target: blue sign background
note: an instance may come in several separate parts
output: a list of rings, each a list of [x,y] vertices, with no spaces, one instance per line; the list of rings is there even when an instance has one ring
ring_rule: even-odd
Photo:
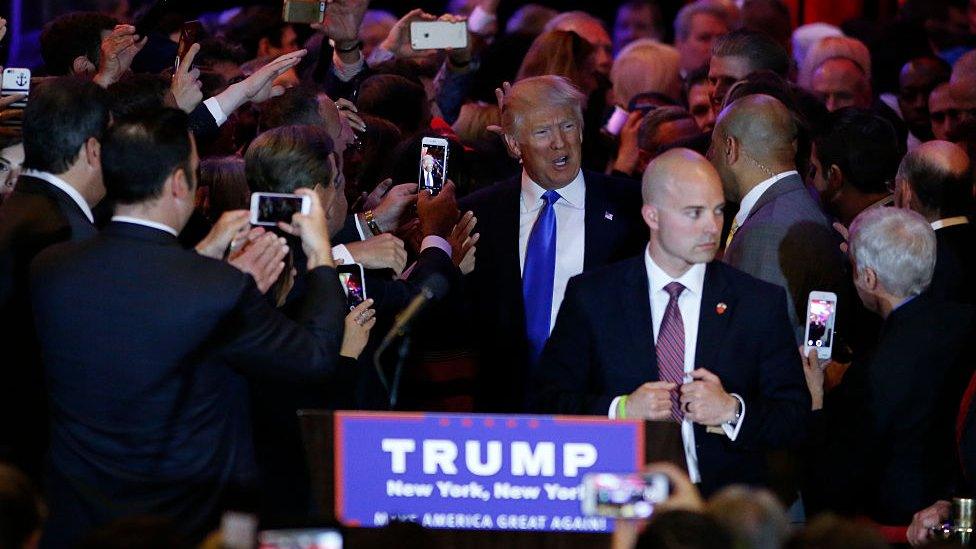
[[[604,418],[559,416],[504,416],[441,414],[403,414],[338,411],[335,416],[336,515],[346,525],[381,526],[394,519],[412,520],[433,528],[611,532],[613,520],[581,516],[579,487],[586,472],[638,472],[644,464],[643,423],[634,421],[612,421]],[[488,442],[501,447],[500,470],[485,477],[485,465],[490,462]],[[471,471],[466,464],[467,442],[477,441],[479,452],[475,463],[480,465],[482,476]],[[436,449],[449,454],[452,446],[458,451],[452,467],[434,464]],[[528,450],[537,458],[552,455],[555,460],[540,459],[526,467]],[[574,465],[585,465],[591,460],[592,466],[580,467],[573,476]],[[563,453],[568,449],[569,470]]]

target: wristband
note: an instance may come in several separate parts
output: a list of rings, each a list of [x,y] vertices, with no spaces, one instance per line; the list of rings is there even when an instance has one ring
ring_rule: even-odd
[[[373,212],[372,210],[368,210],[363,213],[367,225],[369,229],[374,236],[377,236],[383,233],[377,222],[375,221]]]
[[[626,405],[628,398],[627,394],[620,397],[617,404],[616,417],[618,419],[627,419],[626,414]]]

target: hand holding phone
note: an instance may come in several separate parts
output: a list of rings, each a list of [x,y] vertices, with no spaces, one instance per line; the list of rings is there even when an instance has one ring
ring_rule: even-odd
[[[468,41],[467,23],[463,21],[458,22],[442,21],[415,21],[410,23],[410,37],[411,47],[415,50],[448,49],[458,49],[467,47]]]
[[[589,473],[584,476],[583,487],[582,512],[589,516],[602,516],[615,518],[641,519],[650,517],[655,506],[667,500],[670,490],[670,481],[667,475],[661,473],[639,474]]]
[[[804,345],[804,350],[816,349],[818,358],[822,360],[827,360],[831,358],[837,300],[837,294],[830,292],[811,291],[808,300]]]
[[[448,141],[442,138],[424,137],[421,144],[418,181],[419,185],[419,191],[427,191],[434,196],[440,192],[446,178],[449,147]]]
[[[283,5],[282,17],[283,21],[288,23],[319,24],[323,23],[327,6],[327,2],[323,0],[284,0]]]
[[[29,96],[31,81],[31,70],[24,68],[4,68],[2,75],[2,81],[0,81],[0,96],[6,97],[18,95]],[[15,108],[26,108],[27,102],[27,97],[26,97],[10,104],[9,106]]]
[[[367,299],[365,279],[363,266],[357,263],[338,265],[337,270],[340,282],[346,295],[348,308],[352,310]]]
[[[192,45],[201,41],[204,36],[206,31],[200,22],[195,20],[185,22],[181,28],[177,51],[177,56],[175,62],[174,70],[178,70],[185,59]],[[192,70],[192,63],[188,70]]]

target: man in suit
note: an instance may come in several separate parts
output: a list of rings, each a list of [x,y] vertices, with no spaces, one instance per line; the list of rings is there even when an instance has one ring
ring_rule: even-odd
[[[11,461],[37,480],[46,443],[47,417],[39,351],[29,303],[28,268],[31,261],[43,249],[58,242],[88,239],[96,234],[92,209],[106,193],[102,181],[99,142],[110,121],[106,92],[94,84],[73,78],[59,78],[36,86],[24,114],[24,171],[12,192],[0,208],[0,344],[7,350],[2,369],[4,382],[0,386],[0,459]]]
[[[471,194],[461,203],[461,211],[474,211],[480,236],[475,269],[466,279],[466,292],[471,303],[472,334],[481,357],[475,407],[481,411],[516,412],[524,410],[524,385],[552,329],[569,277],[638,253],[646,231],[639,220],[639,190],[636,183],[581,170],[582,114],[583,93],[565,79],[554,75],[525,79],[515,84],[505,98],[502,116],[506,144],[523,165],[522,175]]]
[[[650,240],[643,255],[573,278],[531,389],[538,410],[553,413],[606,415],[617,417],[680,422],[688,473],[707,495],[731,483],[763,484],[766,480],[764,449],[786,445],[801,435],[809,409],[809,399],[785,309],[785,292],[714,260],[723,220],[724,199],[718,175],[705,158],[687,149],[673,149],[651,162],[643,179],[643,218],[650,229]]]
[[[733,102],[721,113],[713,134],[709,157],[721,177],[727,199],[741,204],[727,239],[724,261],[734,267],[787,290],[788,310],[798,341],[802,339],[807,297],[811,290],[840,292],[846,281],[845,261],[839,250],[837,237],[827,219],[807,190],[795,168],[795,143],[797,128],[789,111],[781,102],[767,95],[750,95]]]
[[[896,203],[899,207],[912,209],[927,219],[935,232],[937,243],[936,263],[930,292],[943,299],[973,304],[976,299],[973,283],[976,272],[976,232],[967,216],[971,202],[971,166],[969,157],[961,147],[948,141],[930,141],[909,152],[902,161],[896,179]]]
[[[52,421],[49,486],[50,517],[42,544],[53,547],[67,546],[93,527],[130,514],[156,514],[173,518],[183,533],[196,540],[212,528],[229,499],[254,481],[255,469],[244,374],[316,379],[335,373],[346,305],[335,271],[324,209],[316,194],[302,189],[312,202],[311,212],[278,227],[300,237],[307,259],[307,292],[295,322],[275,311],[249,277],[223,263],[180,248],[176,237],[193,211],[198,157],[185,113],[167,109],[136,119],[118,121],[107,133],[101,147],[106,187],[118,202],[112,222],[97,236],[85,242],[53,246],[36,257],[31,270],[31,296],[50,394]],[[329,172],[326,185],[336,176]]]
[[[863,211],[851,225],[850,250],[855,286],[864,305],[884,319],[874,355],[868,360],[851,364],[840,385],[824,398],[823,372],[812,350],[804,362],[815,410],[822,406],[823,440],[814,442],[805,501],[816,511],[823,505],[834,511],[859,513],[886,525],[907,525],[914,512],[946,493],[955,469],[953,428],[963,391],[973,372],[972,358],[967,349],[972,338],[974,313],[971,306],[944,301],[927,293],[936,261],[936,237],[926,219],[906,209],[882,208]]]

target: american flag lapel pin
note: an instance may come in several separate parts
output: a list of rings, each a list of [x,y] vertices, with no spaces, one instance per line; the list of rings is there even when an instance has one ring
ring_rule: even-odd
[[[725,313],[728,307],[727,306],[724,302],[719,302],[716,306],[716,314],[721,315]]]
[[[606,211],[604,215],[605,219],[612,221],[614,217],[613,213]]]

